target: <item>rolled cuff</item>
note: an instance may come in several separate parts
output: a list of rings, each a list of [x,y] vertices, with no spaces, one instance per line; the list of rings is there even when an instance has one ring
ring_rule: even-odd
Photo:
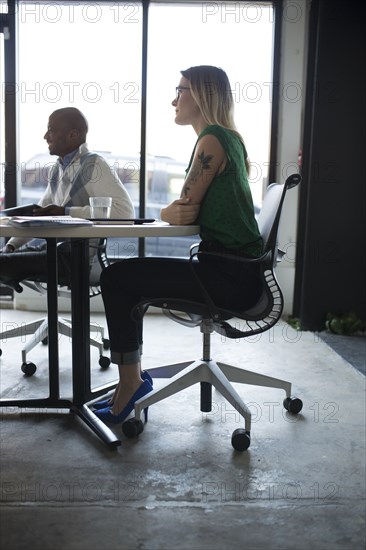
[[[124,352],[115,352],[111,351],[111,362],[115,364],[121,365],[126,364],[136,363],[140,362],[142,353],[142,348],[134,351]]]

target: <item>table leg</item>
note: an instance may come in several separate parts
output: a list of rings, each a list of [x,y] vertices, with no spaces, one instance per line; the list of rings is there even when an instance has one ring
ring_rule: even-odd
[[[59,356],[58,323],[58,273],[57,250],[57,239],[47,239],[47,297],[48,319],[48,345],[49,367],[49,398],[57,403],[60,397],[59,380]]]
[[[112,447],[120,446],[121,442],[111,430],[101,421],[94,414],[85,403],[91,400],[90,351],[89,337],[90,327],[89,286],[89,243],[87,239],[72,239],[71,268],[72,277],[71,282],[72,328],[72,353],[73,403],[72,410],[105,442]]]

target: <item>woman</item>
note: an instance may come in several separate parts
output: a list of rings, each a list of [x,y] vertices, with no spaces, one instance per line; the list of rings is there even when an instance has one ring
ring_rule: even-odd
[[[182,71],[176,97],[172,103],[175,109],[175,122],[180,125],[191,125],[198,137],[190,160],[180,198],[161,210],[161,219],[175,225],[199,224],[201,240],[200,249],[204,251],[216,251],[255,258],[261,254],[262,242],[255,218],[252,199],[248,181],[248,161],[243,139],[237,131],[233,119],[233,99],[228,78],[224,70],[210,66],[198,66]],[[122,422],[133,409],[135,401],[152,391],[152,381],[149,375],[141,370],[142,336],[142,324],[131,320],[131,310],[143,298],[174,298],[205,302],[187,259],[155,258],[135,258],[112,264],[102,274],[101,285],[109,332],[112,362],[117,363],[120,378],[112,399],[95,404],[97,416],[104,421],[115,423]],[[254,305],[261,292],[261,284],[256,267],[251,267],[239,262],[213,258],[208,261],[193,262],[194,268],[214,302],[221,307],[246,309]]]

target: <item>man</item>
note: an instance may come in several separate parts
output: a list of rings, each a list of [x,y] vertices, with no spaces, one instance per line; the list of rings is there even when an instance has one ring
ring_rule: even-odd
[[[33,215],[67,215],[86,218],[90,217],[89,196],[112,196],[111,218],[133,218],[134,208],[131,200],[117,175],[101,156],[88,150],[86,143],[88,124],[84,115],[77,108],[69,107],[57,110],[50,115],[46,132],[43,138],[47,141],[50,154],[59,157],[49,172],[47,188]],[[47,270],[45,242],[19,238],[11,238],[1,251],[0,258],[0,282],[7,283],[20,280],[37,278],[44,280]],[[58,247],[59,267],[59,280],[67,284],[69,277],[70,253],[69,243],[65,241]],[[91,250],[95,249],[95,244],[91,243]]]

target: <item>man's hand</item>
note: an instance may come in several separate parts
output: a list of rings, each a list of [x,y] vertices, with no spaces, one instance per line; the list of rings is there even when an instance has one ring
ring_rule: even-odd
[[[161,220],[167,222],[172,225],[186,225],[193,224],[196,220],[199,212],[200,206],[199,204],[191,204],[189,198],[182,198],[174,201],[169,205],[161,210]]]
[[[33,215],[38,216],[56,216],[65,215],[65,208],[60,206],[54,205],[53,206],[52,204],[45,207],[38,207],[34,208],[33,213]]]

